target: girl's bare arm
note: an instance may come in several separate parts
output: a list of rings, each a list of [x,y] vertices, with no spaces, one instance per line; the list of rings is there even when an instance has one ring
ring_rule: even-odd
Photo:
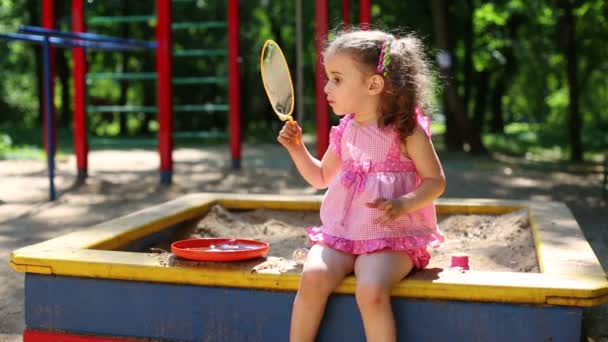
[[[312,186],[318,189],[322,189],[327,188],[330,183],[337,174],[339,170],[341,162],[339,157],[330,149],[327,150],[321,161],[312,156],[302,141],[302,131],[298,124],[286,122],[283,128],[279,134],[278,141],[287,149],[295,164],[298,170],[305,180]]]

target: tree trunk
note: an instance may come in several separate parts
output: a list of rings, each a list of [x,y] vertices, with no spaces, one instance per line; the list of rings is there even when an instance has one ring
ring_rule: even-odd
[[[495,133],[504,133],[504,125],[503,112],[502,101],[504,94],[506,90],[506,73],[508,73],[508,69],[500,75],[497,75],[494,84],[492,91],[491,100],[491,112],[492,114],[490,124],[490,132]]]
[[[464,91],[463,100],[465,113],[469,113],[469,105],[473,84],[472,80],[473,74],[473,60],[474,30],[473,25],[474,5],[471,0],[466,0],[464,5],[466,8],[467,15],[465,19],[465,26],[464,47],[465,47],[463,64],[464,68]]]
[[[563,18],[564,52],[567,62],[566,67],[569,90],[569,137],[571,150],[570,153],[570,160],[573,162],[581,162],[583,158],[583,150],[581,133],[582,129],[582,119],[579,112],[579,95],[577,65],[577,55],[575,41],[575,20],[573,10],[573,5],[571,0],[562,0]]]
[[[65,127],[69,127],[72,120],[71,109],[70,83],[69,81],[70,75],[67,57],[66,57],[64,49],[58,49],[56,54],[57,58],[57,68],[58,76],[60,81],[61,89],[61,114],[59,120],[61,126]]]
[[[127,96],[129,81],[123,80],[119,82],[119,105],[126,106],[128,101]],[[128,131],[127,122],[129,115],[128,111],[122,113],[118,112],[119,128],[119,134],[125,136],[123,135],[128,135]],[[124,51],[120,53],[120,64],[121,62],[120,71],[122,73],[126,73],[128,68],[128,62],[129,56],[128,51]],[[121,24],[121,38],[129,38],[130,36],[129,23]],[[125,0],[121,4],[121,9],[122,15],[126,15],[128,12],[128,4]]]
[[[145,82],[144,89],[144,106],[158,106],[157,102],[156,93],[156,82]],[[140,134],[149,134],[150,132],[149,126],[151,122],[155,117],[153,113],[143,113],[143,119],[139,131]],[[177,125],[174,124],[174,130],[178,129]],[[175,124],[175,118],[174,119],[173,119]],[[144,70],[149,70],[148,68]],[[173,116],[175,117],[175,112]]]
[[[126,106],[128,101],[127,97],[128,85],[128,81],[123,80],[120,81],[120,85],[119,104],[122,106]],[[118,113],[119,125],[119,134],[124,136],[128,134],[128,129],[127,125],[128,113],[126,112],[122,113]],[[126,73],[128,64],[128,54],[126,51],[121,53],[121,73]]]
[[[516,72],[517,65],[513,49],[512,47],[507,47],[504,51],[505,63],[503,68],[497,75],[493,83],[491,98],[491,111],[492,115],[490,123],[490,132],[495,133],[504,133],[505,120],[502,101],[505,94],[509,89],[513,76]],[[514,41],[518,39],[517,34],[518,27],[522,24],[524,17],[520,15],[514,14],[508,19],[508,38]]]
[[[42,124],[43,120],[43,113],[42,115],[43,107],[42,91],[43,83],[43,75],[42,70],[43,66],[42,57],[42,51],[40,45],[36,44],[31,48],[34,50],[35,58],[36,91],[37,95],[36,97],[38,101],[38,116],[36,121]],[[40,19],[41,15],[40,11],[41,3],[35,0],[27,0],[26,8],[28,12],[29,18],[28,24],[34,26],[40,26]]]
[[[61,108],[58,117],[58,122],[61,127],[71,127],[72,125],[73,117],[71,107],[72,102],[71,99],[71,85],[70,81],[71,75],[68,56],[71,54],[69,49],[56,49],[56,65],[57,75],[61,89]],[[56,13],[66,13],[67,2],[57,2],[56,7]],[[66,30],[66,27],[61,27],[61,19],[58,22],[58,29]]]
[[[484,119],[487,101],[487,91],[489,83],[490,74],[486,69],[478,74],[479,77],[476,88],[476,95],[472,128],[472,131],[474,134],[481,135],[483,128]]]
[[[142,84],[144,84],[143,105],[146,106],[151,106],[158,107],[156,92],[158,86],[158,82],[147,81]],[[150,129],[149,129],[151,121],[157,117],[152,113],[143,113],[143,119],[138,133],[142,134],[146,134],[150,133]],[[155,66],[154,62],[154,58],[146,57],[145,56],[143,64],[143,70],[154,70]],[[178,123],[175,118],[175,114],[174,112],[173,117],[174,127],[173,125],[174,130],[178,130],[177,123]]]
[[[454,55],[449,35],[448,14],[448,6],[446,0],[432,0],[432,7],[437,45],[443,57],[443,62],[440,62],[441,75],[445,86],[445,91],[447,99],[446,118],[446,147],[450,149],[462,150],[464,147],[464,143],[468,143],[471,152],[481,152],[484,150],[479,132],[472,132],[462,98],[458,95],[457,84],[453,69],[453,63]]]

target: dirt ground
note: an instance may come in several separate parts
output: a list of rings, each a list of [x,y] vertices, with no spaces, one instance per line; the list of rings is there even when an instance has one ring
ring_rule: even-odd
[[[56,184],[60,195],[57,201],[48,203],[48,181],[45,162],[22,160],[0,161],[0,250],[5,260],[0,266],[0,341],[19,341],[24,328],[23,275],[9,268],[10,252],[18,248],[82,229],[119,216],[193,192],[277,193],[284,194],[315,194],[322,193],[309,187],[296,172],[288,156],[279,146],[273,144],[243,145],[241,170],[231,170],[228,146],[214,146],[203,149],[181,148],[174,152],[175,171],[173,185],[169,187],[158,186],[158,154],[152,150],[104,150],[92,152],[89,157],[89,180],[82,187],[73,187],[76,170],[74,156],[58,159]],[[564,202],[570,208],[603,266],[608,270],[608,213],[606,201],[601,198],[601,174],[586,172],[572,172],[559,165],[528,164],[523,161],[440,153],[449,185],[443,198],[490,198]],[[589,336],[608,336],[608,306],[603,306],[585,310],[584,328]]]

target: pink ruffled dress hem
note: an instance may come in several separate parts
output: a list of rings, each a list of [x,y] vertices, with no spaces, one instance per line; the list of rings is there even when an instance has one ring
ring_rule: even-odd
[[[319,227],[309,227],[305,229],[312,244],[321,243],[340,251],[355,255],[367,254],[387,249],[389,250],[405,252],[410,256],[416,268],[421,269],[427,266],[430,260],[430,255],[427,250],[428,246],[433,247],[437,247],[446,240],[442,234],[431,234],[420,236],[409,236],[394,238],[387,238],[363,240],[352,240],[336,237],[323,232]]]

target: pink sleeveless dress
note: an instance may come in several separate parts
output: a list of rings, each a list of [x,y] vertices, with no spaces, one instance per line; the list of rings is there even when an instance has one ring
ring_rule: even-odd
[[[341,251],[356,255],[366,254],[386,249],[405,252],[409,254],[416,268],[424,268],[431,258],[426,246],[437,247],[444,241],[444,237],[438,229],[435,208],[433,204],[400,217],[388,225],[382,225],[372,222],[383,213],[379,209],[369,208],[365,205],[379,198],[393,199],[404,195],[416,189],[421,181],[413,161],[403,156],[400,150],[400,141],[397,131],[392,127],[380,128],[376,125],[358,126],[352,114],[342,118],[338,126],[332,127],[330,134],[330,147],[341,159],[342,163],[339,175],[333,180],[324,196],[320,212],[322,226],[307,228],[308,236],[312,243],[321,243]],[[430,138],[430,121],[417,109],[416,114],[417,122]]]

